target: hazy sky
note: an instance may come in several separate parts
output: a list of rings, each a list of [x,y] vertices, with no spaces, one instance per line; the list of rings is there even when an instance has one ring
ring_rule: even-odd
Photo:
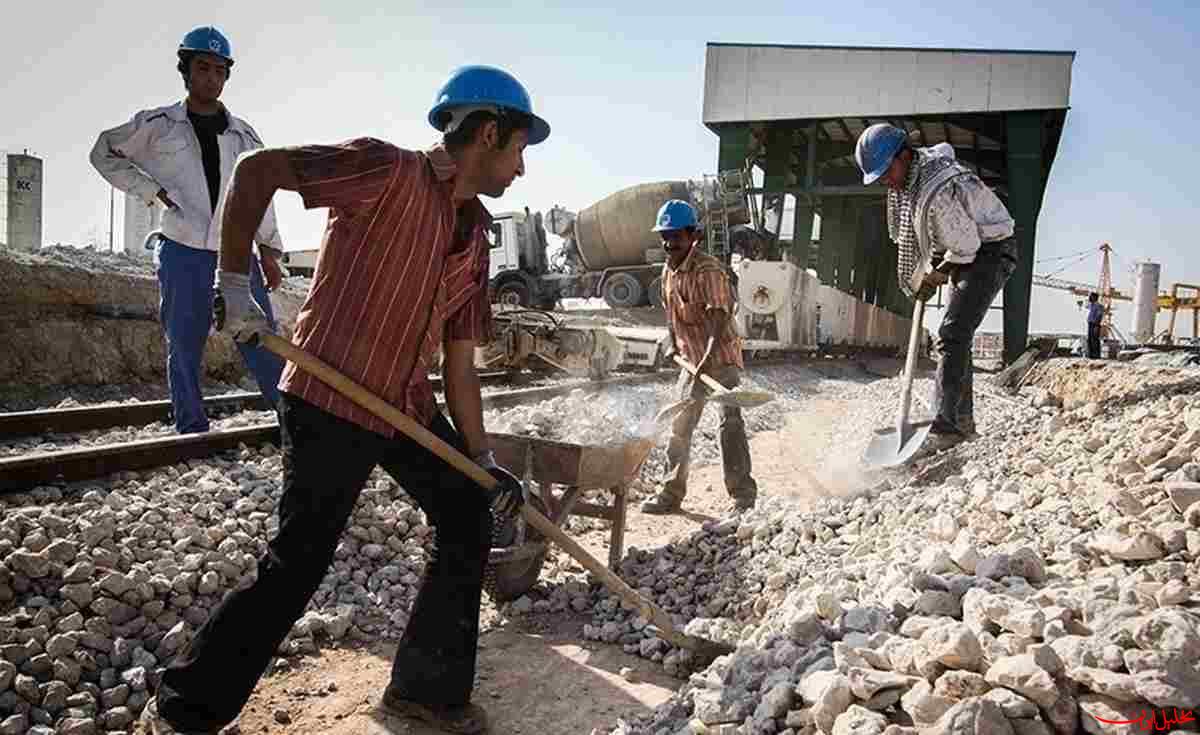
[[[1119,288],[1131,289],[1128,270],[1137,258],[1163,263],[1163,284],[1200,281],[1193,241],[1200,210],[1194,182],[1200,169],[1195,32],[1200,23],[1197,4],[1012,0],[1004,3],[931,2],[791,3],[609,3],[601,10],[446,4],[341,2],[68,3],[49,1],[20,4],[19,19],[8,11],[4,44],[0,48],[1,149],[29,150],[45,160],[44,243],[107,240],[108,187],[86,160],[99,130],[127,120],[136,110],[169,103],[185,94],[175,66],[175,49],[184,32],[199,24],[216,24],[230,37],[237,62],[223,98],[230,110],[252,123],[269,145],[332,141],[371,134],[407,147],[426,146],[437,136],[424,120],[434,92],[452,68],[468,62],[505,66],[530,88],[537,109],[554,127],[550,141],[527,152],[528,173],[502,200],[486,202],[494,212],[525,206],[542,211],[557,203],[577,210],[624,186],[652,180],[696,177],[716,166],[717,138],[700,123],[706,41],[1077,50],[1066,128],[1044,202],[1038,235],[1038,258],[1066,255],[1109,241],[1115,249],[1114,277]],[[316,247],[325,213],[304,211],[295,194],[276,197],[285,246],[290,249]],[[1072,297],[1035,288],[1033,330],[1077,330],[1083,318]],[[1099,269],[1098,256],[1061,276],[1095,283]],[[1118,310],[1118,326],[1128,327],[1129,307]],[[1049,262],[1034,267],[1040,273],[1056,268]]]

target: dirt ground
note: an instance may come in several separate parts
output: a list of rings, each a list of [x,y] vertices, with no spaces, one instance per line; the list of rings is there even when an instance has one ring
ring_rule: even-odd
[[[587,614],[530,614],[505,619],[485,596],[478,680],[474,701],[488,709],[494,735],[542,735],[607,731],[618,719],[645,713],[667,699],[684,682],[666,675],[659,664],[623,653],[619,646],[584,641],[581,628],[591,620]],[[382,735],[389,733],[424,735],[439,732],[414,722],[387,716],[378,709],[378,700],[389,675],[392,645],[375,645],[326,649],[318,655],[291,661],[291,668],[264,677],[238,722],[240,733],[284,735],[315,733]],[[825,492],[840,494],[871,481],[839,464],[831,451],[840,422],[846,419],[846,403],[836,397],[817,394],[805,399],[780,430],[756,433],[750,440],[755,474],[761,497],[786,493],[803,502]],[[643,515],[633,499],[627,520],[625,547],[653,548],[698,529],[704,522],[727,517],[732,505],[724,489],[720,463],[693,467],[682,513],[668,516]],[[602,561],[608,558],[610,524],[592,520],[591,529],[574,531],[571,536]],[[543,580],[564,572],[584,571],[569,557],[553,548],[543,570]],[[892,361],[871,368],[875,374],[891,375],[899,366]],[[619,675],[626,666],[638,673],[633,683]]]
[[[665,674],[659,664],[623,653],[619,646],[584,641],[581,629],[591,618],[576,614],[532,614],[500,622],[496,609],[485,599],[478,682],[474,701],[488,709],[494,735],[547,735],[551,733],[588,733],[613,726],[618,717],[630,717],[650,710],[668,698],[683,682]],[[387,716],[378,709],[378,697],[389,676],[392,645],[332,649],[295,662],[290,669],[271,674],[261,682],[239,720],[240,733],[290,735],[305,733],[427,735],[439,732],[411,721]],[[815,494],[801,471],[810,467],[818,468],[821,485],[837,482],[820,465],[819,449],[837,416],[837,400],[814,399],[780,431],[759,434],[751,439],[754,473],[763,494],[784,492],[803,497]],[[720,464],[694,468],[682,515],[646,516],[632,503],[627,522],[626,546],[655,547],[677,535],[691,533],[707,520],[725,518],[731,507],[723,486]],[[595,529],[572,536],[600,559],[607,559],[609,524],[597,523]],[[556,554],[547,562],[547,568],[577,566],[567,556]],[[619,673],[624,666],[637,671],[636,684],[625,680]],[[276,719],[277,711],[287,712],[286,724]]]

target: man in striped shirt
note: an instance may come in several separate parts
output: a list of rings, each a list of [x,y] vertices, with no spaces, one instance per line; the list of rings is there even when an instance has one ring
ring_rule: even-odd
[[[339,144],[263,150],[241,159],[233,175],[222,222],[219,280],[225,312],[217,324],[240,341],[269,327],[251,300],[246,282],[252,231],[275,190],[298,191],[308,208],[330,208],[329,220],[310,291],[298,317],[294,343],[398,408],[489,470],[500,484],[490,495],[439,458],[290,363],[282,378],[283,495],[279,505],[279,530],[260,562],[255,583],[228,596],[166,671],[142,718],[149,733],[214,733],[237,716],[265,668],[327,572],[345,524],[367,479],[378,464],[417,502],[436,531],[436,547],[397,652],[382,704],[388,712],[423,720],[448,733],[486,732],[485,711],[469,702],[474,680],[482,581],[495,520],[506,523],[524,502],[519,481],[495,463],[483,428],[480,389],[473,361],[474,346],[492,338],[487,292],[489,215],[477,195],[499,197],[524,170],[523,149],[548,137],[550,127],[533,113],[529,97],[517,80],[499,69],[475,66],[458,70],[439,92],[428,119],[443,135],[443,144],[419,153],[366,137]],[[438,411],[426,370],[437,347],[444,348],[443,380],[450,421]]]
[[[695,209],[683,200],[670,200],[660,209],[654,231],[659,231],[668,259],[663,268],[662,287],[669,332],[669,357],[677,353],[728,388],[737,386],[744,366],[740,339],[732,321],[733,299],[730,281],[721,261],[698,250],[699,234]],[[694,400],[674,419],[668,451],[668,465],[661,490],[640,507],[644,513],[665,514],[678,511],[685,496],[692,436],[705,406],[702,400]],[[753,508],[757,495],[757,486],[751,475],[751,458],[741,409],[735,406],[721,405],[720,438],[726,490],[733,499],[735,511]],[[680,399],[702,399],[707,389],[686,370],[681,370],[678,386]]]

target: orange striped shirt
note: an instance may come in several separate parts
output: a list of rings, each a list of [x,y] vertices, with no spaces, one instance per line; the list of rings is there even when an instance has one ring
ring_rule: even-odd
[[[705,316],[709,310],[720,309],[730,316],[722,333],[718,335],[709,365],[728,365],[744,368],[741,339],[734,326],[732,318],[734,304],[730,280],[721,262],[716,258],[694,248],[676,270],[668,263],[663,264],[662,291],[668,319],[675,338],[676,350],[695,365],[703,358],[708,338]]]
[[[427,426],[437,409],[427,370],[444,337],[486,343],[493,336],[487,292],[490,215],[477,198],[464,203],[457,217],[453,195],[456,164],[441,146],[426,152],[408,151],[376,139],[361,138],[334,145],[313,145],[289,149],[289,157],[306,208],[330,208],[329,217],[310,290],[299,314],[292,342]],[[279,387],[333,414],[391,438],[393,428],[289,362]]]

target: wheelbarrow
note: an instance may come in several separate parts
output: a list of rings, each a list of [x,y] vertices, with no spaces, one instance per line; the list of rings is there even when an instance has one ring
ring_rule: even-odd
[[[577,444],[503,433],[490,433],[489,437],[498,463],[522,477],[528,488],[531,481],[537,485],[538,493],[531,496],[528,501],[560,529],[570,515],[608,520],[611,524],[608,561],[609,568],[615,571],[623,556],[628,488],[639,472],[654,445],[651,439],[636,439],[620,444],[603,446]],[[548,550],[547,539],[518,516],[515,540],[508,547],[491,549],[484,586],[495,601],[506,602],[520,597],[536,584]],[[582,501],[584,492],[593,489],[607,489],[613,494],[611,506]]]

